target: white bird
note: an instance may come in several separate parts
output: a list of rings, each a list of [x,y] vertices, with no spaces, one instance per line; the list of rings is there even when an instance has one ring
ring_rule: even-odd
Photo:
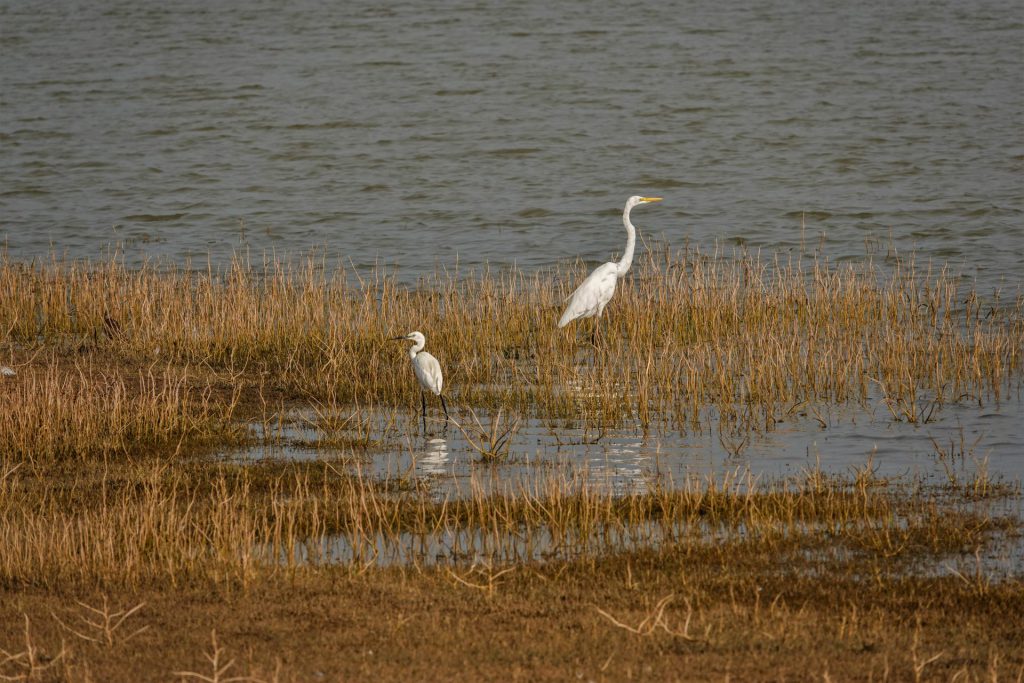
[[[425,337],[420,331],[414,331],[404,336],[392,338],[396,340],[410,340],[416,342],[409,350],[409,354],[416,377],[421,387],[422,416],[425,424],[426,416],[426,402],[424,390],[430,391],[439,397],[446,416],[446,422],[449,418],[444,398],[442,394],[443,382],[442,372],[439,361],[431,354],[423,351],[425,344]]]
[[[630,212],[637,205],[646,203],[662,201],[660,197],[631,196],[626,202],[623,214],[623,222],[628,234],[625,250],[621,259],[617,262],[607,262],[596,268],[570,296],[568,305],[558,322],[558,327],[562,328],[575,319],[595,316],[599,319],[605,307],[613,296],[618,278],[623,277],[630,268],[634,251],[636,231],[630,220]]]

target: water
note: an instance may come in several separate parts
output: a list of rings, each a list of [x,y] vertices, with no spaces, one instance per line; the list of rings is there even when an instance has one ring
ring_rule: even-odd
[[[1002,403],[945,405],[932,413],[928,422],[917,424],[894,420],[879,398],[867,406],[826,406],[788,416],[774,431],[739,435],[721,434],[715,415],[708,414],[699,426],[684,433],[661,425],[646,431],[631,427],[612,429],[548,424],[541,420],[521,419],[512,431],[504,457],[492,465],[484,462],[463,431],[432,416],[425,430],[415,414],[396,419],[383,414],[362,415],[379,447],[371,448],[368,456],[355,458],[351,446],[316,447],[316,442],[332,435],[318,429],[316,414],[300,410],[284,415],[273,446],[259,445],[223,455],[246,462],[265,458],[303,460],[342,459],[349,468],[372,477],[391,480],[417,478],[428,482],[437,499],[463,497],[475,490],[502,493],[523,487],[530,491],[551,477],[618,494],[642,493],[652,486],[678,486],[695,477],[751,476],[762,484],[805,476],[813,470],[850,479],[868,467],[878,479],[909,485],[918,482],[945,490],[956,485],[962,492],[977,476],[1017,491],[1024,481],[1024,461],[1019,444],[1024,443],[1021,398],[1019,394]],[[486,442],[493,416],[480,414],[481,428],[473,428],[471,417],[457,417],[474,442]],[[503,430],[510,417],[502,415]]]
[[[507,458],[496,464],[483,463],[460,429],[433,421],[422,431],[417,420],[369,419],[391,428],[377,429],[373,434],[389,444],[360,457],[345,449],[311,447],[322,435],[306,411],[289,414],[276,434],[281,442],[273,447],[258,446],[224,455],[243,462],[268,458],[333,461],[332,466],[402,485],[441,502],[483,493],[519,495],[523,490],[537,494],[554,482],[561,491],[583,487],[616,495],[643,493],[653,486],[670,487],[708,478],[729,489],[742,491],[752,484],[761,490],[782,480],[798,486],[818,472],[843,475],[849,481],[869,467],[878,481],[910,491],[921,486],[951,508],[1021,518],[1023,502],[1019,494],[1024,465],[1017,449],[970,428],[949,426],[969,414],[962,405],[944,408],[951,419],[917,427],[892,422],[860,409],[827,412],[825,425],[814,429],[800,416],[782,433],[755,436],[742,456],[733,453],[711,433],[642,433],[628,429],[599,430],[554,428],[527,419],[513,435]],[[361,565],[446,564],[491,568],[522,561],[538,562],[676,543],[735,540],[748,534],[746,527],[658,519],[643,523],[631,522],[556,533],[546,524],[503,531],[472,526],[444,527],[418,533],[325,534],[285,547],[259,547],[263,559],[281,563],[336,563]],[[919,558],[906,570],[916,575],[972,575],[981,570],[990,581],[1018,577],[1024,558],[1024,540],[1017,533],[999,531],[980,549],[966,547],[954,552]],[[812,560],[840,562],[853,551],[838,546],[808,551]],[[992,477],[992,497],[974,499],[971,487],[972,477],[987,474]],[[1020,442],[1021,422],[1014,419],[1003,434]],[[1001,408],[991,407],[986,417],[1000,416]],[[992,470],[1014,472],[1015,480]]]
[[[222,261],[236,248],[295,252],[323,246],[332,259],[366,270],[378,261],[397,264],[406,283],[439,266],[515,263],[528,270],[579,257],[602,262],[622,249],[624,235],[616,215],[630,193],[657,193],[667,201],[634,214],[643,236],[710,249],[717,241],[773,251],[823,243],[832,258],[861,258],[866,252],[915,251],[978,280],[982,288],[1019,287],[1024,248],[1024,84],[1024,9],[1016,1],[957,2],[687,3],[686,7],[647,2],[630,6],[532,1],[437,3],[195,2],[22,3],[0,0],[0,235],[14,259],[57,253],[92,258],[119,244],[131,264],[147,256]]]
[[[752,484],[760,489],[784,480],[796,486],[819,473],[851,479],[869,469],[878,481],[910,491],[919,486],[952,506],[1019,520],[1024,512],[1020,492],[1024,471],[1019,445],[1024,439],[1019,395],[1010,402],[979,407],[964,404],[946,405],[932,414],[932,421],[919,425],[893,421],[879,400],[869,407],[822,407],[815,416],[795,414],[773,432],[752,435],[741,449],[715,432],[713,419],[687,434],[671,430],[601,429],[547,425],[538,420],[522,420],[512,434],[506,458],[486,464],[460,429],[433,417],[424,430],[414,414],[403,420],[379,413],[362,416],[382,446],[356,456],[350,448],[315,447],[317,440],[336,435],[318,430],[316,413],[297,410],[283,416],[274,433],[277,443],[223,453],[230,460],[245,462],[272,459],[334,462],[333,466],[376,479],[403,483],[439,501],[469,497],[480,492],[501,495],[544,492],[553,481],[563,490],[583,487],[616,495],[641,494],[654,487],[673,487],[708,479],[742,490]],[[259,548],[269,562],[328,563],[388,566],[393,564],[499,566],[512,562],[544,561],[675,543],[689,538],[692,543],[744,536],[744,530],[658,521],[601,527],[590,534],[555,535],[547,525],[501,534],[475,527],[441,528],[427,533],[327,534],[284,548]],[[990,580],[1019,577],[1024,561],[1024,540],[1018,534],[997,532],[983,549],[968,549],[919,560],[910,570],[913,574],[974,576],[980,570]],[[817,559],[838,561],[849,550],[836,547],[814,552]],[[974,481],[988,479],[992,498],[975,500]],[[480,417],[482,431],[490,430],[490,418]],[[482,438],[463,420],[474,442]]]
[[[737,540],[748,533],[742,524],[733,529],[706,524],[667,523],[659,521],[653,523],[612,525],[598,528],[593,534],[568,533],[555,535],[547,526],[497,535],[493,531],[478,528],[444,529],[422,534],[403,532],[392,536],[381,533],[366,535],[332,534],[311,538],[287,548],[257,547],[257,555],[265,562],[282,564],[333,563],[364,566],[388,566],[411,564],[422,566],[451,565],[470,565],[477,568],[490,569],[517,562],[539,562],[576,559],[604,553],[668,546],[679,543],[712,543],[718,540]],[[967,549],[934,557],[918,558],[906,571],[912,575],[973,577],[979,574],[994,582],[1007,579],[1016,580],[1024,557],[1024,547],[1019,538],[996,533],[983,552],[972,553]],[[848,562],[853,554],[848,548],[833,546],[808,551],[806,558],[827,564]],[[814,525],[808,525],[806,531],[815,531]],[[477,578],[486,578],[490,572],[485,572]]]

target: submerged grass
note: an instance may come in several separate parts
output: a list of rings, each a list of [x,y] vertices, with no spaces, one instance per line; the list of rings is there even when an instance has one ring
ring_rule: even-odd
[[[119,464],[106,463],[71,468],[5,461],[0,489],[0,583],[6,587],[129,586],[217,581],[246,586],[259,579],[339,563],[356,568],[393,561],[431,564],[468,558],[493,563],[577,555],[599,556],[658,545],[732,545],[740,557],[744,547],[772,549],[780,559],[809,549],[885,557],[895,572],[902,558],[917,559],[985,547],[994,534],[1017,528],[1014,520],[943,502],[935,491],[899,491],[865,476],[846,482],[815,471],[795,480],[765,485],[748,476],[694,479],[623,496],[592,487],[583,476],[554,473],[496,491],[474,484],[460,495],[439,500],[427,489],[407,486],[402,480],[379,480],[342,472],[330,463],[258,463],[250,466],[212,465],[187,461],[172,463],[150,459]],[[417,555],[410,547],[443,547],[449,544],[443,557]]]

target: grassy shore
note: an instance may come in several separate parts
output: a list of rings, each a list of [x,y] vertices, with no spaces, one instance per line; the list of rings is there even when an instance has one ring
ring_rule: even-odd
[[[312,259],[195,272],[154,265],[131,271],[116,263],[0,263],[0,362],[16,372],[0,380],[0,676],[16,681],[441,679],[474,680],[1022,680],[1024,595],[1020,567],[1020,489],[979,474],[939,485],[909,478],[881,479],[868,463],[840,478],[812,469],[784,481],[761,481],[741,473],[650,484],[643,491],[615,496],[580,476],[552,470],[525,484],[495,490],[471,485],[447,499],[408,472],[383,479],[367,476],[360,465],[382,450],[401,448],[401,427],[419,407],[418,391],[402,349],[385,338],[419,328],[442,363],[458,420],[469,426],[473,413],[535,418],[553,429],[622,426],[669,432],[708,426],[736,441],[818,406],[881,400],[893,421],[926,424],[946,403],[986,405],[1019,390],[1024,349],[1024,300],[981,295],[944,271],[919,270],[911,263],[836,267],[823,259],[780,262],[668,252],[648,256],[610,304],[595,348],[588,323],[558,331],[553,323],[582,270],[535,274],[489,273],[437,278],[412,291],[383,274],[358,283]],[[214,456],[231,448],[282,440],[282,416],[301,408],[322,461],[233,463]]]
[[[390,570],[355,574],[336,568],[258,583],[247,590],[190,586],[114,592],[30,589],[7,595],[1,604],[5,675],[25,675],[25,680],[118,681],[502,680],[687,681],[763,680],[818,681],[1015,681],[1021,678],[1020,624],[1024,619],[1020,583],[1002,582],[985,587],[957,576],[860,578],[860,566],[823,567],[826,579],[797,566],[787,570],[767,548],[751,547],[736,559],[732,547],[697,549],[678,548],[538,566],[517,566],[506,574],[484,569]],[[102,628],[104,604],[117,629]],[[138,608],[121,623],[118,614]]]
[[[985,557],[1006,553],[1006,562],[1019,562],[1021,524],[1012,504],[1020,490],[968,481],[944,487],[876,479],[867,465],[851,478],[835,478],[811,469],[795,479],[763,484],[747,477],[695,480],[670,488],[618,497],[555,477],[534,488],[439,501],[426,490],[342,473],[330,463],[264,463],[246,467],[153,459],[77,466],[5,465],[0,524],[0,580],[3,586],[0,674],[31,680],[229,680],[296,681],[366,679],[568,680],[780,680],[1018,680],[1024,665],[1019,643],[1024,612],[1024,584],[1018,571],[998,572]],[[414,548],[433,537],[451,538],[464,530],[477,540],[444,557],[418,555]],[[531,541],[551,551],[541,559],[512,561]],[[322,552],[338,540],[363,551],[341,559]],[[404,548],[405,564],[378,566],[389,547]],[[222,647],[216,666],[205,657]]]

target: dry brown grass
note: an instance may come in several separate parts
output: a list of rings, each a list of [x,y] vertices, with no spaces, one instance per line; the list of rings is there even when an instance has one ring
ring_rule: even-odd
[[[1019,375],[1024,344],[1024,297],[1002,302],[997,294],[987,299],[945,271],[917,270],[912,261],[889,266],[832,264],[823,259],[764,262],[752,257],[731,258],[665,251],[643,259],[607,310],[598,350],[576,340],[589,336],[590,320],[560,331],[553,324],[565,296],[583,274],[579,269],[537,274],[482,272],[458,278],[441,274],[417,291],[399,286],[385,272],[352,285],[344,270],[327,274],[318,259],[253,264],[241,259],[225,270],[192,272],[155,264],[130,272],[117,263],[0,263],[0,289],[6,296],[0,311],[0,339],[15,361],[24,362],[40,347],[102,354],[136,368],[154,361],[219,372],[241,391],[274,397],[360,405],[415,406],[419,392],[397,350],[384,339],[417,327],[427,334],[431,351],[442,359],[447,386],[458,404],[557,420],[571,419],[606,424],[637,420],[645,427],[688,428],[712,405],[728,428],[765,430],[803,403],[862,401],[880,394],[898,421],[925,422],[937,407],[950,402],[999,400]]]
[[[795,480],[764,484],[748,476],[688,480],[624,496],[590,485],[583,472],[569,475],[556,471],[495,491],[474,483],[460,496],[438,500],[428,488],[410,487],[404,479],[381,480],[340,471],[329,462],[237,465],[147,459],[118,463],[4,463],[0,497],[0,586],[19,587],[186,585],[197,582],[247,586],[270,577],[314,571],[323,566],[341,564],[357,572],[379,563],[397,560],[410,563],[458,562],[467,557],[498,563],[584,555],[596,557],[663,544],[697,548],[710,544],[773,550],[780,558],[796,553],[825,553],[839,558],[886,557],[885,571],[898,572],[902,565],[988,545],[994,536],[1017,528],[1018,520],[975,508],[958,496],[948,501],[944,489],[900,488],[873,479],[869,472],[847,482],[814,470]]]
[[[203,445],[238,443],[245,439],[245,429],[233,420],[238,394],[219,401],[209,384],[202,385],[187,368],[153,364],[130,375],[122,369],[100,369],[88,358],[65,365],[50,356],[36,356],[36,363],[22,369],[17,378],[5,382],[2,388],[6,409],[0,412],[0,442],[7,458],[30,462],[49,459],[97,458],[179,451],[184,447],[193,450]]]
[[[981,596],[955,577],[891,577],[881,582],[859,579],[860,565],[832,569],[823,577],[815,560],[779,559],[767,547],[738,559],[728,545],[672,548],[518,568],[495,579],[492,589],[479,589],[487,577],[458,570],[465,583],[446,571],[391,570],[358,574],[336,569],[260,583],[246,591],[156,587],[118,594],[110,604],[123,611],[145,600],[146,606],[131,617],[130,628],[149,627],[126,643],[93,643],[67,635],[50,614],[62,614],[73,598],[95,605],[102,599],[93,592],[74,590],[58,593],[27,590],[0,603],[0,646],[20,658],[4,664],[4,673],[28,673],[31,649],[39,681],[168,681],[178,672],[266,681],[349,680],[472,680],[847,681],[1017,681],[1024,665],[1018,640],[1024,611],[1021,582],[1002,582]],[[49,672],[39,669],[60,656]]]

